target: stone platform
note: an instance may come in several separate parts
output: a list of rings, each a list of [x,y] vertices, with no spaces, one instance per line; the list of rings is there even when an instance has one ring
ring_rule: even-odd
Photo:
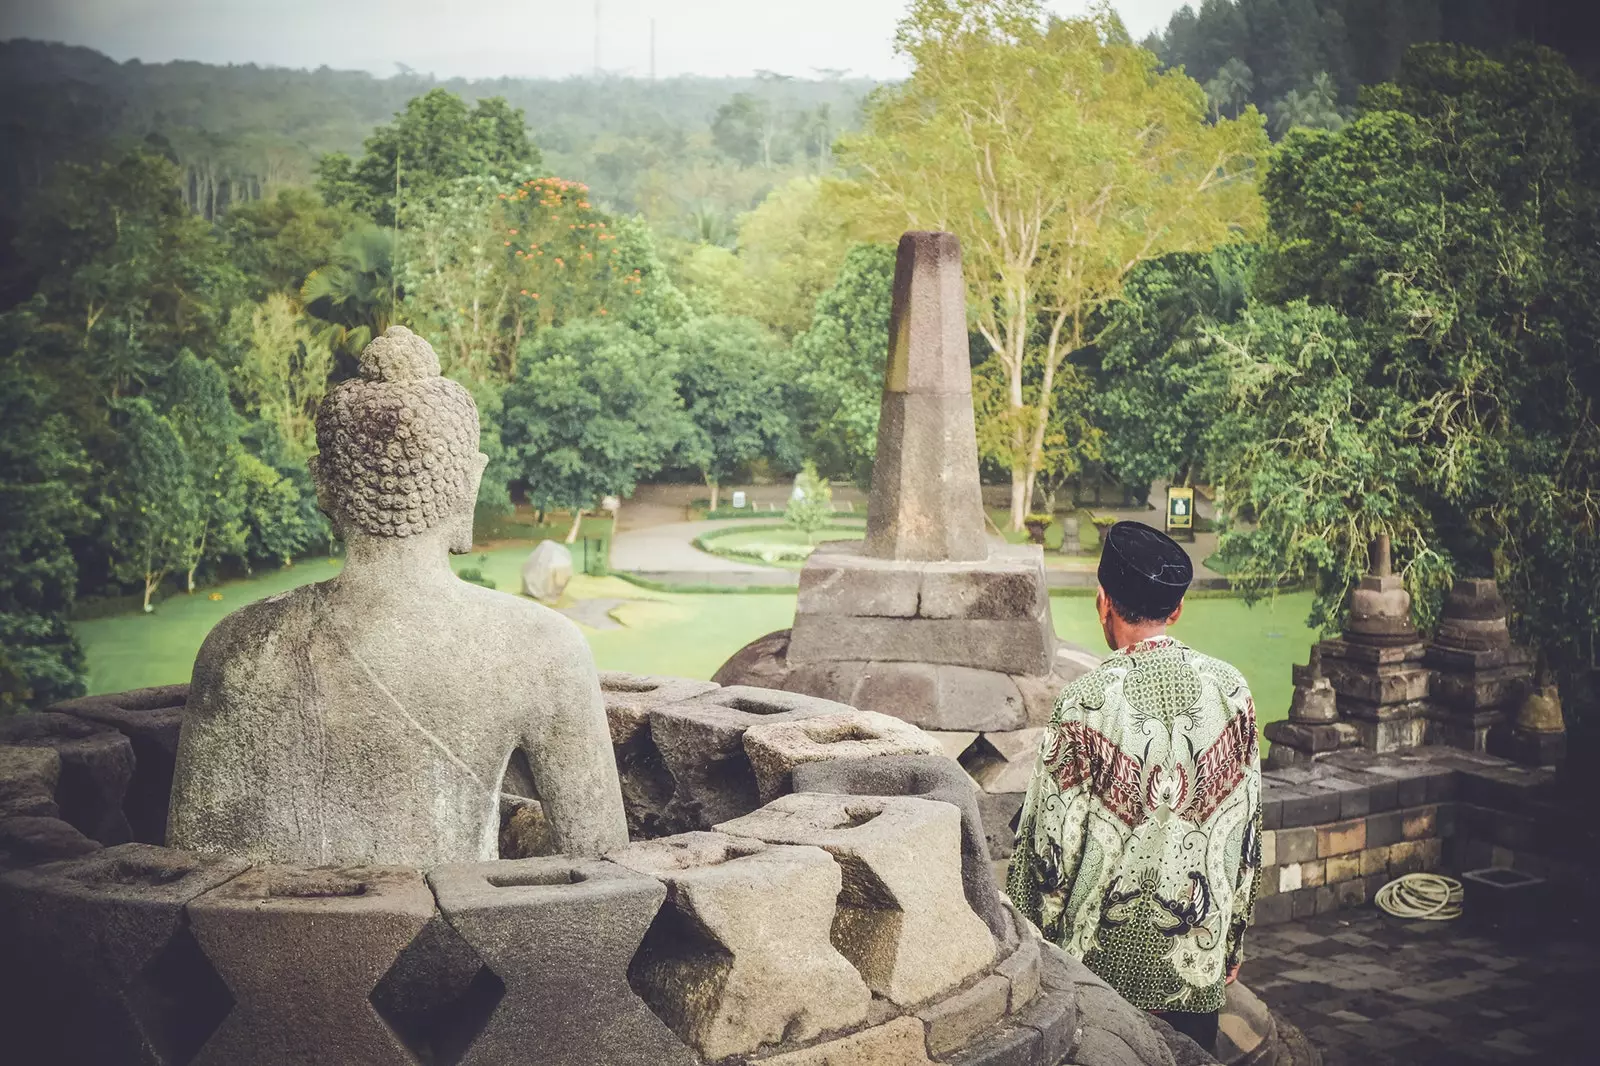
[[[434,867],[266,868],[139,841],[156,824],[138,806],[160,791],[184,686],[91,698],[5,722],[0,744],[0,1003],[8,1056],[21,1063],[344,1063],[725,1064],[783,1065],[956,1063],[1001,1066],[1165,1066],[1215,1060],[1118,996],[1080,964],[1041,940],[994,891],[970,783],[922,732],[897,720],[794,693],[612,674],[601,677],[633,842],[599,861],[538,854],[540,809],[508,771],[499,861]]]

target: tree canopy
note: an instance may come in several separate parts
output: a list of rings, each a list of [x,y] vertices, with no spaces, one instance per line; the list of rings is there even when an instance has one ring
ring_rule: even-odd
[[[1154,55],[1131,44],[1115,16],[1047,20],[1036,0],[916,0],[900,27],[896,47],[914,63],[911,79],[872,98],[863,132],[841,142],[842,157],[861,174],[872,195],[895,209],[909,228],[948,230],[962,238],[971,317],[1004,381],[1003,402],[990,406],[989,451],[1012,471],[1011,526],[1020,530],[1045,456],[1058,385],[1071,391],[1080,369],[1068,357],[1095,342],[1097,312],[1119,296],[1127,273],[1141,262],[1170,251],[1203,250],[1258,228],[1262,219],[1253,176],[1267,145],[1259,113],[1210,122],[1202,89],[1180,71],[1158,72]]]

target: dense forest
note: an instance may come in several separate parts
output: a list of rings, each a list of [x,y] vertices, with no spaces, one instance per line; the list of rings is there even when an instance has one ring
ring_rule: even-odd
[[[1166,64],[1181,67],[1204,87],[1215,112],[1232,115],[1250,103],[1268,117],[1276,134],[1295,126],[1332,127],[1342,123],[1357,101],[1359,87],[1393,80],[1408,48],[1419,43],[1446,42],[1495,51],[1514,41],[1534,42],[1566,53],[1576,69],[1592,73],[1600,62],[1600,37],[1590,5],[1554,0],[1203,0],[1174,14],[1165,30],[1142,42]]]
[[[306,472],[318,403],[372,336],[397,323],[420,331],[479,402],[489,463],[478,507],[487,523],[513,501],[573,517],[649,477],[698,477],[710,490],[754,470],[863,480],[871,472],[896,235],[911,227],[953,231],[965,248],[978,445],[987,476],[1011,481],[1010,528],[1102,472],[1135,487],[1170,477],[1216,487],[1223,538],[1216,561],[1252,596],[1295,582],[1316,587],[1316,623],[1333,627],[1373,535],[1387,532],[1425,623],[1453,575],[1496,574],[1511,599],[1518,636],[1537,642],[1564,685],[1596,656],[1600,571],[1600,320],[1591,294],[1600,284],[1600,113],[1583,35],[1564,36],[1571,58],[1512,38],[1549,32],[1498,19],[1507,5],[1386,4],[1391,22],[1362,20],[1366,0],[1210,0],[1140,47],[1112,14],[1051,19],[1036,0],[916,0],[895,38],[913,73],[899,85],[788,78],[438,82],[418,77],[112,62],[87,50],[22,41],[0,44],[0,210],[8,212],[0,312],[0,708],[41,703],[81,689],[82,661],[70,624],[78,597],[136,595],[147,610],[219,577],[334,548]],[[1490,38],[1492,50],[1426,40]]]
[[[281,188],[312,185],[326,153],[358,154],[366,137],[418,95],[440,87],[470,103],[493,96],[522,111],[548,170],[594,186],[606,207],[628,214],[642,212],[669,237],[733,244],[736,216],[755,207],[771,190],[796,176],[826,171],[833,139],[859,122],[860,106],[875,84],[859,79],[805,80],[772,75],[749,78],[438,80],[408,72],[382,79],[361,72],[208,65],[194,62],[118,63],[90,49],[26,40],[0,41],[0,245],[8,247],[27,196],[47,184],[60,161],[91,162],[135,143],[153,146],[180,166],[179,188],[187,205],[207,219],[217,219],[232,203],[267,198]]]

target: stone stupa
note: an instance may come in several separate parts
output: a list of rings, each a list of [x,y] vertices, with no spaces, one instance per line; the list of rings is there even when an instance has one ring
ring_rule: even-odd
[[[888,341],[889,346],[865,541],[834,541],[817,548],[802,569],[794,627],[759,639],[737,653],[715,676],[720,683],[761,685],[819,696],[897,717],[935,733],[978,781],[989,846],[997,859],[1010,852],[1010,822],[1021,804],[1041,730],[1063,685],[1099,662],[1096,657],[1058,641],[1051,620],[1042,548],[1009,544],[986,534],[979,475],[960,247],[953,233],[911,232],[899,243]]]

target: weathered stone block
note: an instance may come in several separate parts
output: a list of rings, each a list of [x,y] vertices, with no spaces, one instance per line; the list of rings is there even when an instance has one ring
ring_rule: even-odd
[[[613,746],[624,745],[647,727],[649,710],[658,705],[682,701],[704,695],[719,688],[716,683],[681,678],[648,676],[616,671],[604,671],[599,675]]]
[[[1072,1053],[1071,1061],[1087,1066],[1109,1065],[1121,1061],[1114,1055],[1131,1056],[1131,1062],[1146,1066],[1171,1063],[1171,1055],[1164,1043],[1146,1023],[1142,1012],[1132,1007],[1107,985],[1083,982],[1076,985],[1079,996],[1079,1018],[1082,1035]]]
[[[961,820],[959,811],[949,804],[914,798],[848,797],[809,793],[784,796],[753,813],[717,827],[727,833],[779,843],[818,845],[833,854],[845,872],[833,942],[862,974],[871,989],[899,1005],[917,1004],[956,986],[993,960],[996,940],[965,899],[960,873]]]
[[[1322,858],[1362,851],[1366,846],[1366,835],[1367,821],[1363,818],[1317,828],[1316,833],[1317,842],[1316,846],[1317,856]]]
[[[542,1066],[587,1066],[593,1064],[689,1066],[696,1061],[690,1051],[629,987],[628,969],[668,893],[659,880],[610,863],[553,857],[512,862],[446,865],[430,871],[429,881],[448,920],[505,989],[460,1060],[462,1064],[495,1064],[525,1060],[532,1052]]]
[[[1037,620],[1049,616],[1048,589],[1041,548],[1031,545],[995,547],[987,561],[967,564],[937,563],[927,565],[922,576],[918,616],[931,619]]]
[[[1295,829],[1278,830],[1276,834],[1276,860],[1280,863],[1297,863],[1311,860],[1317,857],[1317,831],[1309,826]]]
[[[231,995],[186,928],[184,904],[242,872],[243,862],[171,851],[142,844],[126,844],[81,859],[13,873],[0,880],[0,937],[8,946],[5,967],[16,980],[5,1007],[13,1016],[7,1030],[7,1050],[21,1062],[111,1063],[186,1063],[200,1050],[234,1004]]]
[[[978,794],[978,804],[991,857],[995,859],[1007,859],[1013,854],[1018,819],[1025,796],[1025,792],[1005,793],[996,793],[980,790]]]
[[[22,815],[0,819],[0,870],[34,865],[54,860],[73,858],[99,850],[102,845],[85,836],[69,823],[54,817]]]
[[[1006,1012],[1010,985],[1004,977],[992,974],[963,991],[932,1003],[919,1012],[918,1016],[926,1026],[927,1051],[932,1055],[939,1056],[969,1043],[985,1029],[997,1023]]]
[[[54,795],[60,772],[59,754],[51,748],[0,746],[0,817],[27,816],[55,818],[60,813]]]
[[[941,751],[949,758],[958,760],[963,753],[979,738],[980,734],[975,731],[958,731],[924,730],[940,747]]]
[[[846,543],[827,546],[813,553],[802,568],[796,606],[797,614],[831,616],[912,618],[917,615],[922,576],[920,568],[912,564],[874,558],[861,554],[859,545]]]
[[[995,967],[995,973],[1008,979],[1010,988],[1006,1010],[1010,1013],[1018,1012],[1038,994],[1040,987],[1040,969],[1039,942],[1031,937],[1021,941],[1015,950]]]
[[[1429,722],[1422,716],[1426,705],[1397,705],[1396,710],[1406,716],[1380,721],[1358,721],[1354,723],[1359,730],[1362,746],[1368,750],[1378,752],[1388,752],[1406,750],[1422,746],[1427,736]]]
[[[131,742],[115,728],[67,715],[47,712],[19,714],[0,721],[0,744],[54,749],[60,760],[60,772],[55,795],[63,819],[101,844],[112,845],[128,841],[131,829],[122,808],[135,767]]]
[[[778,1054],[756,1060],[763,1066],[892,1066],[924,1066],[933,1062],[927,1057],[923,1023],[915,1017],[906,1015],[886,1023],[808,1048]]]
[[[757,780],[743,746],[744,733],[753,725],[794,721],[819,714],[837,714],[843,707],[839,704],[799,694],[729,687],[696,699],[658,706],[650,712],[650,738],[673,782],[673,793],[660,822],[668,832],[709,828],[718,821],[744,814],[760,805]]]
[[[197,942],[230,990],[236,1004],[195,1058],[195,1063],[242,1064],[289,1062],[409,1065],[414,1060],[412,1052],[377,1013],[369,997],[385,974],[435,913],[434,901],[419,871],[395,866],[308,870],[283,866],[256,867],[190,901],[187,910]]]
[[[940,755],[940,745],[919,729],[894,717],[865,711],[849,711],[841,714],[819,715],[790,722],[758,723],[746,730],[742,741],[756,778],[760,800],[766,803],[792,789],[793,768],[806,763],[897,755]]]
[[[881,758],[805,764],[794,770],[795,791],[870,796],[910,796],[953,804],[961,813],[962,886],[968,902],[997,938],[1005,939],[1010,930],[990,868],[990,857],[976,791],[967,775],[953,761],[931,756],[893,756]]]
[[[1000,671],[953,665],[936,666],[936,694],[939,721],[987,732],[1019,730],[1026,725],[1026,709],[1015,677]]]
[[[951,1053],[941,1061],[952,1066],[1018,1066],[1018,1064],[1053,1063],[1060,1060],[1043,1057],[1042,1047],[1043,1039],[1039,1031],[1031,1027],[1008,1024],[996,1027],[965,1047]]]
[[[984,734],[983,739],[967,755],[963,763],[981,788],[986,792],[999,793],[1026,792],[1037,762],[1039,745],[1045,729],[1026,729],[1016,731]]]
[[[858,708],[888,714],[929,730],[961,731],[1009,730],[1021,727],[1026,722],[1026,711],[1016,678],[1000,672],[957,666],[942,666],[918,662],[874,662],[865,665],[847,702]]]
[[[853,696],[864,673],[870,664],[863,662],[832,662],[797,665],[789,669],[781,684],[774,686],[786,690],[856,706]],[[880,709],[873,707],[862,707],[861,709]]]
[[[680,1037],[709,1061],[752,1052],[764,1044],[813,1039],[827,1031],[847,1029],[866,1020],[870,994],[858,973],[832,945],[829,938],[842,881],[839,866],[821,848],[772,846],[712,833],[691,833],[656,841],[637,842],[607,856],[609,861],[661,880],[668,888],[667,900],[630,967],[630,984]],[[781,901],[782,920],[773,921],[774,901]]]
[[[1337,695],[1340,712],[1348,714],[1345,701],[1357,701],[1350,706],[1373,704],[1381,706],[1423,700],[1428,697],[1432,672],[1420,665],[1385,665],[1372,669],[1364,665],[1335,660],[1325,660],[1324,669]]]
[[[872,618],[848,618],[797,616],[789,645],[789,663],[799,665],[811,662],[862,660],[965,666],[1011,674],[1048,674],[1055,636],[1041,621]]]
[[[1326,860],[1326,882],[1330,884],[1336,884],[1361,877],[1361,870],[1360,853],[1351,853],[1331,857]]]
[[[188,683],[141,689],[116,694],[92,696],[57,704],[50,710],[113,727],[129,738],[135,762],[123,804],[133,838],[142,842],[164,843],[182,716],[189,689]]]

